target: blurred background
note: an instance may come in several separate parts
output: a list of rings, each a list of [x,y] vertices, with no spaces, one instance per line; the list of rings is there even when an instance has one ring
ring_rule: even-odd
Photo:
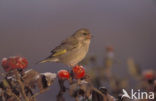
[[[50,54],[50,51],[54,48],[63,40],[75,32],[79,28],[89,28],[94,37],[92,40],[88,56],[95,55],[97,59],[99,65],[103,63],[103,59],[106,54],[105,48],[110,45],[114,48],[115,56],[121,63],[113,65],[113,70],[116,75],[121,76],[129,77],[127,62],[127,59],[130,57],[134,59],[137,64],[139,64],[140,68],[144,70],[149,69],[156,70],[156,45],[155,47],[156,39],[156,0],[95,0],[76,0],[61,1],[55,0],[26,0],[22,1],[18,0],[0,0],[0,47],[1,45],[0,54],[0,59],[11,56],[18,55],[23,56],[27,58],[29,62],[29,68],[32,68],[41,72],[56,72],[63,68],[68,68],[62,64],[54,63],[48,63],[35,65],[36,62],[41,60]],[[58,90],[56,82],[51,88],[51,90],[43,94],[38,97],[39,101],[44,101],[46,97],[46,101],[51,101],[51,99],[55,99],[56,93]],[[130,82],[133,83],[133,80]]]

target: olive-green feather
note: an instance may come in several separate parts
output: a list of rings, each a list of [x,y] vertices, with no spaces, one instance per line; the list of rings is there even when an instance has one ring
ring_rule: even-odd
[[[64,54],[68,51],[65,49],[58,51],[51,56],[59,56]]]

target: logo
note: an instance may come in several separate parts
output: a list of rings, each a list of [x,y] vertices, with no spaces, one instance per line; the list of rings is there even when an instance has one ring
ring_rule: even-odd
[[[135,91],[132,89],[131,88],[131,92],[129,96],[128,92],[124,89],[122,90],[123,94],[121,98],[127,97],[126,98],[138,100],[137,99],[141,100],[139,99],[154,99],[155,97],[154,96],[154,92],[142,92],[139,90]]]

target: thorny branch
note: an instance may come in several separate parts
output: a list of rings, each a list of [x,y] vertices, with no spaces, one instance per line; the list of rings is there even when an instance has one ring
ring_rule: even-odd
[[[107,57],[104,63],[104,66],[100,66],[96,63],[96,59],[91,57],[91,62],[93,62],[93,69],[92,67],[86,72],[83,66],[77,66],[73,67],[70,73],[66,70],[60,70],[57,74],[58,82],[60,89],[56,97],[57,101],[65,101],[65,97],[64,94],[68,91],[70,96],[74,98],[75,100],[76,101],[117,101],[115,100],[122,101],[128,101],[131,99],[123,98],[121,97],[123,93],[121,91],[122,88],[126,88],[125,84],[128,84],[123,80],[118,78],[113,74],[111,70],[113,62],[112,57]],[[46,92],[53,83],[56,77],[56,73],[52,73],[48,72],[44,73],[40,73],[34,70],[30,69],[26,71],[23,69],[26,67],[27,63],[24,58],[18,57],[12,57],[7,59],[5,58],[2,62],[2,66],[6,73],[0,73],[1,78],[0,85],[0,101],[36,101],[36,97],[42,93]],[[139,85],[139,86],[143,88],[143,90],[156,92],[156,76],[155,71],[150,70],[142,72],[143,71],[140,72],[138,68],[132,59],[128,60],[129,71],[133,77],[136,77],[138,81],[144,82]],[[107,82],[110,87],[106,89],[106,88],[102,86],[105,85],[104,82]],[[66,82],[68,83],[67,87],[63,84]],[[111,94],[107,91],[111,89]],[[113,96],[110,95],[113,94]]]

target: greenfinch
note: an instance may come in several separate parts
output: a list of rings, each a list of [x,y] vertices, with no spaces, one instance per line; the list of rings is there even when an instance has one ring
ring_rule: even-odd
[[[77,30],[75,33],[66,39],[58,46],[51,51],[51,55],[38,63],[54,62],[57,62],[62,63],[70,67],[76,66],[81,60],[83,60],[88,52],[89,47],[90,43],[92,37],[90,31],[88,29],[84,28]]]

